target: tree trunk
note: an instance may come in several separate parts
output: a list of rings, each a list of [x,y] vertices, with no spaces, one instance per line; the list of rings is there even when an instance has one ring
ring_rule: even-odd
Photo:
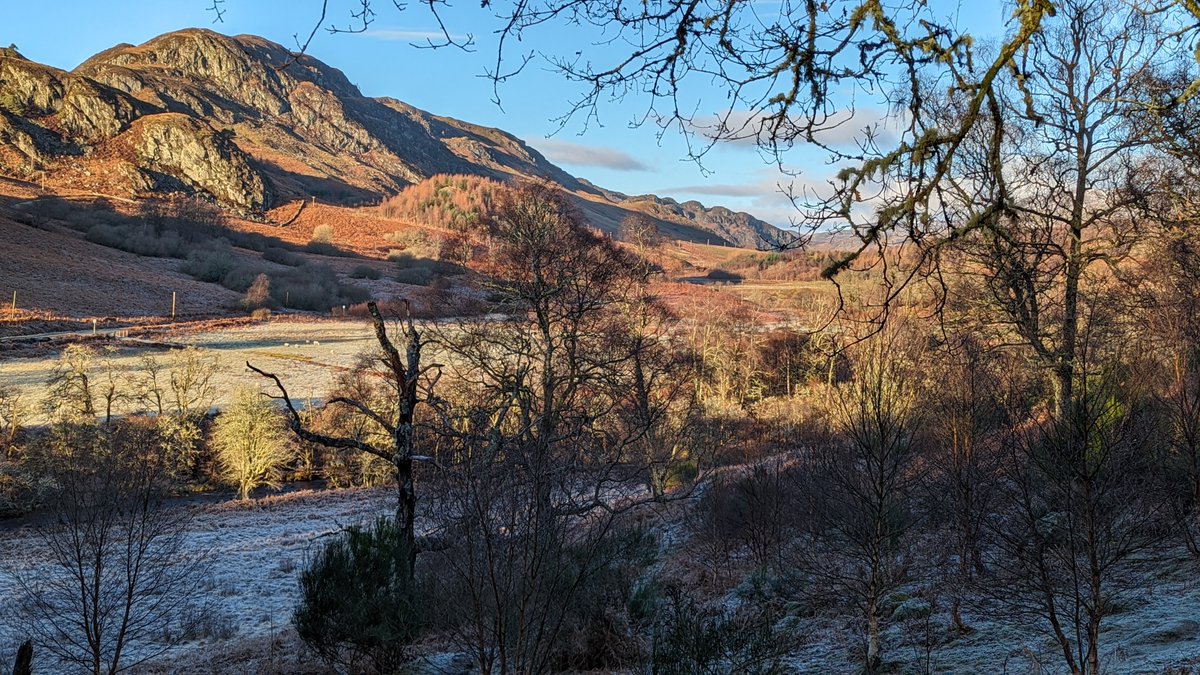
[[[881,651],[879,641],[879,626],[876,602],[873,600],[869,605],[867,621],[868,642],[866,660],[866,673],[876,673],[881,665]]]
[[[397,486],[398,493],[397,498],[396,523],[401,529],[402,540],[405,546],[408,559],[407,573],[411,579],[415,573],[417,550],[415,539],[415,504],[416,500],[411,458],[397,456],[395,463]]]
[[[971,632],[971,629],[963,622],[960,611],[961,607],[961,598],[956,596],[953,601],[951,608],[951,616],[954,629],[961,634],[966,634]]]
[[[27,640],[22,644],[18,650],[14,667],[11,675],[32,675],[32,658],[33,650],[31,641]]]

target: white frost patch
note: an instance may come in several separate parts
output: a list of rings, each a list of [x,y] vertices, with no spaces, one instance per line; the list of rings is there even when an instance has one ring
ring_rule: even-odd
[[[395,490],[382,488],[332,491],[300,491],[246,503],[232,502],[172,505],[194,511],[187,535],[187,550],[207,551],[210,559],[208,577],[201,586],[212,606],[206,625],[213,635],[178,647],[177,652],[201,650],[223,642],[271,635],[288,626],[299,595],[298,576],[307,554],[320,539],[350,525],[361,524],[394,511]],[[44,547],[33,526],[0,530],[0,621],[0,672],[11,668],[17,646],[25,640],[19,618],[11,613],[12,601],[17,591],[15,573],[37,574],[38,568],[49,568]],[[52,672],[43,664],[38,668],[38,654],[35,649],[35,672]]]

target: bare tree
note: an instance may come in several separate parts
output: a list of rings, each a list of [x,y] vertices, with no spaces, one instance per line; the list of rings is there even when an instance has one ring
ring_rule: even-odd
[[[91,370],[94,353],[90,348],[80,345],[69,345],[60,355],[48,383],[47,411],[56,419],[64,421],[93,421],[96,416],[95,394],[92,379]]]
[[[275,407],[253,390],[241,389],[235,395],[233,403],[218,416],[212,431],[212,438],[223,477],[237,487],[240,499],[248,500],[250,491],[259,486],[280,487],[283,466],[294,456],[285,436],[285,423]]]
[[[652,250],[664,243],[666,239],[660,232],[657,223],[646,214],[636,213],[625,217],[618,225],[618,236],[620,240],[631,245],[640,256],[648,259]]]
[[[997,343],[1017,344],[1030,350],[1048,371],[1059,415],[1070,408],[1082,353],[1079,333],[1088,310],[1083,301],[1107,285],[1118,289],[1137,280],[1121,273],[1119,267],[1145,235],[1150,222],[1140,216],[1155,188],[1153,179],[1133,159],[1153,142],[1152,126],[1132,123],[1169,39],[1156,18],[1133,6],[1112,0],[1067,0],[1058,8],[1056,17],[1031,39],[1022,71],[1005,80],[1005,87],[996,92],[996,105],[1001,117],[968,144],[976,149],[962,154],[944,193],[946,218],[975,224],[955,248],[966,258],[958,264],[980,280],[989,301],[969,307]],[[998,157],[987,156],[987,147],[1003,151]]]
[[[1071,673],[1094,675],[1103,671],[1103,622],[1129,594],[1141,592],[1156,550],[1172,527],[1172,518],[1161,488],[1161,477],[1151,448],[1153,423],[1138,387],[1117,379],[1121,371],[1111,370],[1083,379],[1066,415],[1030,423],[1014,430],[1007,452],[1002,501],[993,531],[996,545],[987,559],[993,574],[987,585],[993,598],[1009,607],[1009,619],[1020,621],[1037,620],[1052,635]]]
[[[240,304],[243,309],[257,314],[259,311],[268,307],[271,301],[270,294],[270,277],[265,273],[259,273],[255,278],[247,290]]]
[[[704,426],[700,423],[701,410],[694,381],[696,370],[693,357],[671,329],[672,315],[643,289],[625,303],[618,342],[612,345],[613,352],[628,356],[623,363],[616,363],[604,376],[611,391],[617,392],[613,438],[620,438],[632,455],[629,460],[645,467],[647,485],[654,496],[661,498],[679,485],[682,471],[699,474],[712,456],[711,445],[703,437]]]
[[[16,449],[17,436],[20,431],[24,414],[24,408],[22,397],[11,387],[4,385],[0,385],[0,445],[4,450],[2,459],[11,459]]]
[[[914,436],[919,426],[920,383],[912,337],[893,326],[856,349],[854,379],[831,392],[832,436],[813,451],[807,464],[796,474],[802,499],[801,536],[794,554],[801,571],[811,579],[814,593],[824,593],[856,607],[864,627],[864,668],[876,673],[883,663],[881,620],[885,619],[883,600],[906,580],[913,547],[911,535],[918,522],[918,490],[924,477]]]
[[[492,279],[505,319],[461,323],[441,332],[439,343],[447,353],[447,386],[437,404],[444,448],[447,550],[434,554],[456,613],[452,620],[456,638],[484,673],[538,673],[590,667],[618,667],[619,663],[578,663],[563,646],[564,636],[604,630],[596,607],[614,573],[636,562],[639,537],[623,535],[626,512],[657,500],[645,490],[646,449],[638,444],[650,433],[664,433],[655,375],[651,377],[649,335],[630,338],[627,308],[638,299],[643,278],[622,248],[588,230],[562,193],[546,184],[527,184],[500,198],[490,230],[494,243]],[[624,424],[620,412],[637,390],[638,358],[642,361],[643,423]]]
[[[221,370],[220,363],[215,356],[205,354],[194,346],[179,350],[171,350],[164,362],[150,353],[142,356],[138,373],[134,377],[134,387],[136,398],[143,409],[154,414],[170,471],[179,479],[195,471],[202,431],[199,424],[212,408],[217,392],[212,380]]]
[[[426,400],[437,378],[435,374],[423,383],[423,378],[439,369],[440,365],[421,365],[421,354],[424,344],[410,314],[404,318],[405,352],[403,357],[387,333],[386,323],[375,302],[367,304],[380,351],[378,359],[386,393],[381,406],[372,407],[373,401],[341,397],[331,398],[325,405],[345,407],[379,432],[363,438],[351,436],[335,436],[315,432],[305,424],[305,419],[295,407],[280,379],[247,363],[248,369],[273,381],[280,394],[276,398],[284,403],[290,428],[302,440],[332,448],[356,450],[385,460],[394,468],[397,487],[396,521],[410,552],[410,575],[415,567],[417,551],[414,526],[416,503],[413,473],[413,462],[427,460],[429,456],[416,454],[415,415],[417,406]]]
[[[1143,360],[1148,367],[1158,362],[1155,372],[1164,384],[1157,393],[1157,402],[1165,422],[1166,461],[1173,479],[1172,502],[1180,519],[1185,543],[1194,556],[1200,556],[1200,247],[1193,232],[1183,228],[1165,234],[1149,256],[1143,271],[1150,277],[1143,310],[1137,314],[1150,329],[1135,337],[1137,344],[1145,346],[1149,358]]]
[[[931,378],[940,384],[931,392],[924,436],[930,441],[930,502],[927,509],[934,524],[944,524],[950,534],[946,557],[953,557],[950,574],[952,593],[951,617],[956,628],[964,632],[968,630],[961,617],[961,606],[964,593],[973,579],[986,573],[983,556],[987,541],[986,523],[995,505],[995,487],[1000,475],[1002,454],[998,443],[1006,421],[1004,413],[1008,403],[1002,399],[1004,383],[980,345],[969,337],[963,337],[937,351],[937,364],[931,363]]]
[[[188,549],[185,538],[189,511],[163,504],[164,472],[156,457],[156,442],[144,428],[122,425],[105,431],[85,426],[58,433],[50,442],[57,446],[46,450],[54,459],[42,466],[53,488],[46,501],[54,515],[53,521],[37,530],[50,556],[50,565],[17,578],[22,591],[21,610],[40,649],[69,667],[98,675],[120,673],[161,654],[190,633],[187,617],[201,615],[183,610],[199,603],[199,587],[204,578],[202,553]]]

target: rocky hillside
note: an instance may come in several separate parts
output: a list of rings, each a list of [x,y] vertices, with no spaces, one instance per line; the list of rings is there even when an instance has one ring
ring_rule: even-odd
[[[694,241],[721,240],[749,247],[775,238],[779,230],[747,214],[651,196],[631,198],[595,187],[556,167],[522,141],[502,131],[433,115],[393,99],[364,97],[340,70],[256,36],[228,37],[208,30],[190,29],[160,36],[142,45],[119,45],[94,56],[70,72],[35,63],[13,50],[0,50],[0,172],[14,177],[45,182],[53,186],[135,197],[156,192],[198,192],[240,212],[254,214],[291,199],[312,198],[341,205],[375,201],[434,174],[472,174],[500,180],[516,177],[547,177],[577,195],[597,226],[611,230],[627,211],[642,211],[660,220],[670,235]]]

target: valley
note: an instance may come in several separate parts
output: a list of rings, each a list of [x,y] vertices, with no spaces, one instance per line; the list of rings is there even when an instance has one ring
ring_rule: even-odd
[[[938,17],[936,3],[705,4],[483,3],[501,45],[490,83],[539,78],[514,109],[578,84],[569,104],[596,140],[534,139],[422,108],[470,86],[450,69],[474,44],[436,19],[444,34],[373,25],[400,8],[363,0],[347,25],[321,14],[312,36],[277,42],[284,4],[268,2],[268,36],[192,27],[140,35],[101,21],[73,62],[60,51],[0,48],[0,624],[0,669],[13,672],[502,675],[780,675],[784,673],[1030,673],[1186,675],[1200,671],[1200,96],[1189,41],[1200,36],[1195,8],[1104,0],[1020,3],[981,40]],[[380,47],[417,34],[444,58],[425,74]],[[503,44],[556,21],[570,28],[535,47],[505,76]],[[422,95],[412,103],[374,94],[383,81]],[[340,46],[325,63],[309,48],[318,33]],[[685,197],[725,200],[770,218]],[[234,8],[212,2],[217,25]],[[610,71],[596,64],[631,49]],[[160,2],[154,16],[184,11]]]

